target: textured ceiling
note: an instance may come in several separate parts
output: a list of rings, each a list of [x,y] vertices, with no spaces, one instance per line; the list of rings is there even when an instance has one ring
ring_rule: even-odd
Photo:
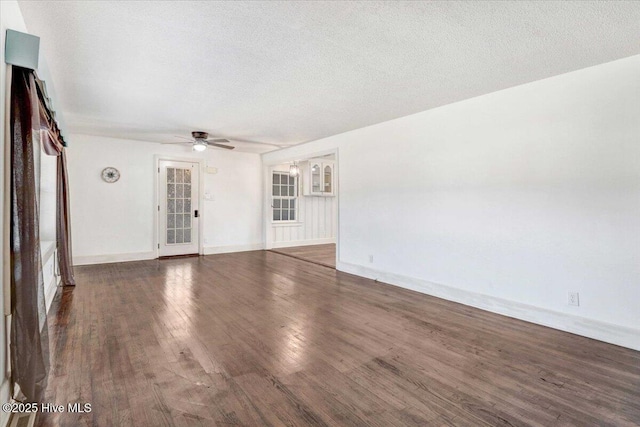
[[[640,2],[451,2],[216,2],[20,1],[20,6],[30,32],[40,36],[69,132],[164,142],[175,140],[172,135],[188,135],[191,130],[205,130],[215,135],[287,146],[324,137],[524,83],[640,53]],[[266,151],[276,147],[237,143],[240,151]]]

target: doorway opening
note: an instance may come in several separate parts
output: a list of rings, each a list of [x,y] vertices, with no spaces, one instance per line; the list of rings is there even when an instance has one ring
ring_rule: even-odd
[[[338,225],[338,204],[339,192],[337,174],[337,151],[281,163],[266,168],[266,201],[265,210],[266,250],[332,268],[336,268]]]

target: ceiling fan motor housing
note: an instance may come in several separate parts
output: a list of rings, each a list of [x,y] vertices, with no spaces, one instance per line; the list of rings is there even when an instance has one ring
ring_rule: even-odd
[[[207,132],[199,131],[194,131],[193,130],[192,135],[194,139],[206,139],[208,138],[208,134]]]

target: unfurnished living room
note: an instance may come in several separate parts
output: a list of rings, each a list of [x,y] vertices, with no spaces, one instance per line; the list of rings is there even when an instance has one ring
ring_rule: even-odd
[[[2,247],[0,427],[67,426],[640,426],[640,1],[54,1],[0,0],[2,156],[0,164]]]

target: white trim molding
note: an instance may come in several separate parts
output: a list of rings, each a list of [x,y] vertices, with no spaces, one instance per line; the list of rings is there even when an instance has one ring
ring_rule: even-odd
[[[50,282],[46,286],[44,291],[45,295],[45,304],[46,312],[48,313],[53,301],[57,291],[60,280],[59,281],[59,276],[54,275]]]
[[[123,262],[150,260],[159,258],[154,250],[147,252],[126,253],[84,256],[77,256],[73,258],[75,266]],[[264,249],[264,243],[254,243],[256,244],[242,245],[212,246],[204,248],[204,255],[239,252],[262,250]]]
[[[397,274],[385,272],[354,264],[338,261],[337,270],[429,295],[506,316],[594,339],[640,351],[640,330],[598,321],[499,298],[476,293]]]
[[[300,227],[304,226],[304,222],[296,221],[291,221],[285,222],[279,221],[281,222],[276,221],[272,221],[271,226],[274,227]]]
[[[74,266],[111,263],[134,261],[149,260],[157,258],[155,251],[150,251],[148,252],[122,253],[118,254],[93,255],[89,256],[73,256]]]
[[[204,255],[208,255],[228,253],[241,252],[261,250],[265,249],[263,243],[254,243],[256,244],[242,245],[214,246],[204,248]]]
[[[336,243],[336,238],[321,238],[323,239],[303,240],[290,241],[278,242],[273,242],[272,249],[280,248],[315,245]]]

